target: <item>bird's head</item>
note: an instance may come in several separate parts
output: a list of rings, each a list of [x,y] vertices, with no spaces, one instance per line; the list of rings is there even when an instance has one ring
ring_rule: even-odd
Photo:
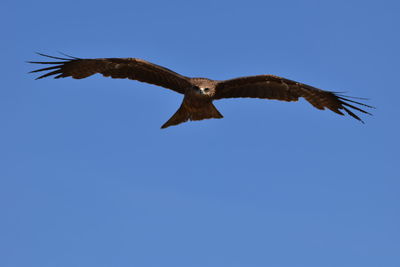
[[[208,96],[206,95],[211,95],[211,89],[208,87],[199,87],[195,86],[195,93],[202,95]]]
[[[208,96],[210,97],[214,95],[215,93],[215,88],[216,84],[214,81],[207,79],[203,78],[199,78],[193,81],[193,90],[195,94],[203,96]]]

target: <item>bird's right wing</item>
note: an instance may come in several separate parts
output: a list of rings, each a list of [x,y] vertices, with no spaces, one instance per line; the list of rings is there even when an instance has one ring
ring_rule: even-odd
[[[148,83],[164,87],[183,94],[185,93],[185,89],[191,86],[191,84],[188,78],[164,67],[151,63],[141,59],[133,58],[106,58],[84,59],[73,57],[68,58],[54,57],[42,54],[39,55],[59,60],[61,61],[50,62],[32,61],[28,63],[43,64],[51,64],[52,66],[32,71],[31,73],[45,71],[50,71],[36,79],[39,79],[53,75],[57,75],[53,78],[58,78],[71,77],[76,79],[80,79],[88,77],[94,74],[99,73],[106,77],[119,78],[125,78]]]

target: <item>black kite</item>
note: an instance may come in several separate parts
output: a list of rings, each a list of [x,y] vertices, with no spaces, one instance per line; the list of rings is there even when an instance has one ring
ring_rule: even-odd
[[[136,58],[107,58],[83,59],[74,57],[64,58],[50,56],[38,53],[39,55],[62,61],[46,62],[28,62],[39,64],[49,64],[53,66],[32,71],[32,72],[51,71],[37,78],[38,79],[54,75],[56,79],[70,76],[76,79],[81,79],[99,73],[106,77],[131,79],[164,87],[184,95],[183,101],[180,107],[176,112],[161,128],[165,128],[191,120],[200,120],[212,118],[223,118],[212,102],[219,99],[244,97],[251,98],[272,99],[286,101],[297,101],[301,96],[315,107],[322,110],[326,108],[340,115],[344,115],[343,111],[359,121],[363,122],[350,108],[366,114],[371,114],[355,105],[371,108],[371,106],[349,99],[345,96],[335,92],[326,91],[301,83],[273,75],[262,75],[242,77],[221,81],[204,78],[192,78],[184,76],[164,67]]]

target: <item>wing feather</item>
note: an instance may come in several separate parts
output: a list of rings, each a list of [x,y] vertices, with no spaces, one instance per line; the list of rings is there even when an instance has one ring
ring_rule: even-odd
[[[344,115],[343,111],[359,121],[363,122],[362,119],[352,112],[349,108],[356,110],[363,113],[371,115],[372,114],[352,104],[354,104],[369,108],[375,108],[373,107],[350,99],[346,96],[333,92],[323,90],[304,84],[277,76],[269,75],[258,75],[256,76],[252,76],[237,78],[229,80],[221,81],[217,84],[214,99],[233,98],[243,97],[269,99],[285,101],[297,101],[301,97],[305,98],[308,102],[316,108],[322,110],[326,108],[340,115]]]
[[[185,89],[191,86],[191,84],[188,78],[164,67],[151,63],[141,59],[133,58],[106,58],[84,59],[68,56],[70,58],[63,58],[50,56],[38,53],[39,55],[63,61],[46,62],[38,61],[31,61],[28,63],[41,64],[52,64],[52,66],[31,71],[31,73],[46,71],[51,71],[38,77],[38,79],[56,75],[54,78],[58,78],[71,77],[76,79],[80,79],[88,77],[97,73],[101,74],[106,77],[117,78],[125,78],[153,84],[167,88],[183,94],[185,93]]]

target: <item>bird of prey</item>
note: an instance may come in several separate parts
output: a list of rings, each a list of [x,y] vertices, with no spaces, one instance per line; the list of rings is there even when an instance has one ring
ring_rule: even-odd
[[[52,66],[32,71],[31,73],[49,71],[36,79],[55,75],[55,78],[71,77],[77,79],[85,78],[98,73],[106,77],[131,79],[152,84],[163,87],[184,95],[182,103],[176,113],[160,128],[165,128],[188,121],[194,121],[213,118],[224,118],[213,104],[213,101],[226,98],[252,98],[271,99],[285,101],[296,101],[301,97],[305,98],[308,102],[316,108],[322,110],[326,108],[340,115],[344,115],[343,111],[359,121],[363,122],[350,108],[369,115],[372,115],[359,107],[363,106],[369,108],[373,107],[350,99],[340,93],[322,90],[299,82],[272,75],[260,75],[234,78],[227,80],[213,80],[206,78],[192,78],[184,76],[164,67],[136,58],[105,58],[85,59],[64,55],[68,58],[56,57],[38,53],[39,55],[57,60],[52,62],[32,61],[28,63],[43,64],[48,64]]]

